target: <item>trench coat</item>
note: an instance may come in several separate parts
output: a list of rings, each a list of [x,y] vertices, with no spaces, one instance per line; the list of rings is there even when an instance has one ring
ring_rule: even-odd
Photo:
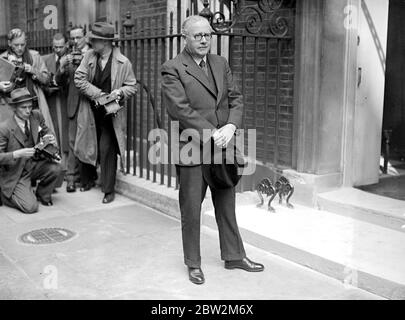
[[[97,60],[96,54],[92,48],[85,54],[81,63],[75,72],[74,83],[81,94],[79,104],[79,108],[77,118],[77,130],[76,139],[74,147],[74,155],[82,162],[96,166],[98,152],[96,126],[95,121],[90,102],[95,99],[101,96],[102,90],[98,88],[91,83],[94,79],[96,70]],[[125,56],[121,54],[119,48],[113,48],[113,56],[111,68],[111,90],[121,89],[123,94],[123,99],[120,104],[132,96],[137,93],[136,80],[131,63]],[[125,167],[126,124],[126,114],[125,110],[121,110],[113,119],[113,125],[119,148],[121,163],[121,168]]]
[[[32,58],[33,63],[32,64],[33,71],[33,75],[37,79],[34,81],[33,88],[38,100],[38,106],[45,120],[47,127],[53,132],[55,132],[47,101],[41,86],[42,85],[44,86],[48,84],[49,80],[49,73],[43,60],[40,55],[38,51],[32,50],[28,50]],[[7,50],[0,55],[1,58],[7,58],[8,54]]]

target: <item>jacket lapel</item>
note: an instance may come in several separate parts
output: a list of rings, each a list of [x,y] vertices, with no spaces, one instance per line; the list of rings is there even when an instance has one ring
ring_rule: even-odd
[[[120,85],[118,86],[117,87],[115,83],[117,78],[121,77],[122,76],[118,74],[123,72],[122,71],[121,67],[125,62],[125,58],[120,52],[119,48],[114,48],[113,51],[113,56],[111,64],[111,86],[112,90],[113,90],[119,87]]]
[[[16,120],[14,116],[12,117],[13,121],[11,123],[11,128],[10,128],[14,136],[20,144],[24,147],[25,145],[25,135],[22,131],[20,127],[18,125]]]
[[[184,50],[183,49],[182,55],[182,59],[183,63],[186,67],[186,72],[192,76],[197,80],[215,97],[217,97],[209,82],[208,78],[205,74],[203,70],[198,66],[197,65],[190,55]]]
[[[89,67],[89,81],[92,82],[94,80],[96,68],[97,60],[97,58],[95,54],[94,54],[90,57],[89,58],[89,63],[88,61]]]
[[[39,128],[40,123],[39,123],[38,119],[36,119],[31,113],[30,119],[30,123],[32,136],[35,144],[38,142]]]
[[[224,88],[223,79],[223,73],[224,75],[223,65],[221,64],[216,63],[211,54],[207,54],[207,59],[210,65],[211,69],[217,88],[218,92],[217,97],[217,105],[218,105],[222,96],[223,86]]]
[[[115,49],[113,49],[112,56],[113,54],[113,58],[111,64],[111,85],[112,91],[114,87],[117,74],[118,68],[117,54]]]
[[[54,54],[53,53],[50,57],[51,69],[50,71],[54,74],[56,74],[56,62],[55,58],[56,59]]]

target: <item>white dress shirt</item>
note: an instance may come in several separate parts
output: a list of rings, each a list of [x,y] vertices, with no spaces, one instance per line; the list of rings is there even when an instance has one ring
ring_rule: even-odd
[[[101,65],[102,66],[100,66],[103,71],[109,59],[110,55],[111,53],[112,55],[112,50],[109,50],[111,51],[105,53],[102,55],[101,56],[99,62],[100,60]]]
[[[14,115],[15,119],[17,123],[17,124],[24,134],[25,134],[25,120],[20,119],[18,116]],[[27,120],[28,124],[28,128],[31,132],[31,127],[30,122],[31,121]]]

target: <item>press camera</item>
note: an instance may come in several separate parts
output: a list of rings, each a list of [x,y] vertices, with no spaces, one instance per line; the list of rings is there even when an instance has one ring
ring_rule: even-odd
[[[35,151],[34,158],[36,160],[40,160],[44,159],[53,160],[58,162],[61,161],[61,156],[60,156],[58,147],[51,143],[51,137],[49,136],[45,136],[40,139],[40,141],[38,144],[34,146]]]
[[[123,107],[118,102],[114,96],[108,94],[104,94],[95,100],[95,107],[96,109],[101,108],[103,108],[105,115],[111,115],[109,114],[116,115]]]

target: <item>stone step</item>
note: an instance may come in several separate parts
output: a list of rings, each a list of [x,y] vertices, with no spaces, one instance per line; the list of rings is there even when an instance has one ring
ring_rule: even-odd
[[[293,209],[289,209],[275,202],[276,213],[269,213],[265,207],[257,209],[258,198],[256,194],[252,192],[237,193],[237,218],[241,233],[244,241],[250,244],[344,282],[349,286],[354,286],[390,299],[405,299],[405,233],[347,216],[332,213],[298,205]],[[176,218],[180,219],[177,190],[135,177],[119,175],[117,183],[117,191],[131,198]],[[202,224],[216,230],[216,225],[212,203],[208,191],[207,198],[203,203]]]
[[[333,191],[319,194],[317,198],[318,207],[323,210],[339,214],[375,224],[401,232],[405,232],[405,201],[398,200],[377,195],[354,188],[343,188]]]
[[[237,213],[237,220],[244,241],[272,253],[337,279],[345,283],[368,291],[389,299],[405,299],[405,233],[346,216],[296,205],[294,209],[289,209],[282,205],[274,204],[276,212],[272,213],[263,208],[256,208],[256,200],[253,193],[249,204],[249,192],[238,198]],[[204,224],[217,229],[213,210],[207,210],[204,215]]]

